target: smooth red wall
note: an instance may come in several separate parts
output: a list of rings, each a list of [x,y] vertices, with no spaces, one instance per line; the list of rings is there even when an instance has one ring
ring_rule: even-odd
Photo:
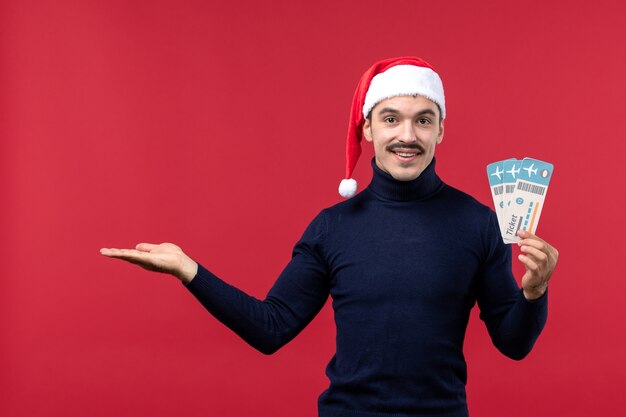
[[[532,354],[522,362],[509,361],[496,351],[476,313],[470,322],[465,349],[469,370],[468,396],[472,416],[622,416],[626,408],[623,386],[626,375],[626,348],[623,265],[624,180],[626,72],[624,9],[622,1],[324,1],[172,1],[8,0],[0,2],[0,186],[2,191],[0,263],[0,415],[5,416],[316,416],[316,398],[328,383],[323,371],[334,350],[334,328],[329,305],[297,339],[270,358],[253,350],[206,313],[178,281],[100,256],[99,247],[132,247],[138,242],[176,242],[203,265],[250,293],[262,298],[289,258],[292,246],[317,211],[340,200],[335,190],[344,170],[344,144],[349,106],[358,77],[377,59],[414,53],[430,62],[444,78],[448,108],[445,138],[437,150],[439,176],[491,206],[485,166],[499,159],[527,156],[554,162],[555,172],[538,232],[561,251],[560,263],[551,283],[549,322]],[[371,149],[367,148],[355,174],[363,186],[369,181]]]

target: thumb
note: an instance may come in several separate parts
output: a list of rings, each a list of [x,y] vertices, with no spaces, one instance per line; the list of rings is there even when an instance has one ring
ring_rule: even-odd
[[[140,243],[136,245],[136,250],[143,252],[150,252],[159,245],[148,243]]]

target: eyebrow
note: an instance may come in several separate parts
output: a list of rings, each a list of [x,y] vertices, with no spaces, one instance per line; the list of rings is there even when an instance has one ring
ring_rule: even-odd
[[[391,107],[384,107],[377,113],[380,115],[388,113],[393,114],[401,114],[398,110]],[[431,116],[436,117],[436,113],[433,110],[429,109],[425,109],[415,113],[414,117],[416,116],[420,116],[428,114],[429,115],[433,115]]]

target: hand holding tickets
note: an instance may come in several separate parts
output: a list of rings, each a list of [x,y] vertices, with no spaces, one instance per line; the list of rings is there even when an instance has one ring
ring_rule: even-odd
[[[517,243],[520,239],[517,234],[518,230],[524,230],[534,234],[538,224],[550,180],[553,173],[553,165],[536,159],[524,158],[523,160],[509,159],[492,163],[487,166],[487,171],[495,208],[502,237],[505,243]]]

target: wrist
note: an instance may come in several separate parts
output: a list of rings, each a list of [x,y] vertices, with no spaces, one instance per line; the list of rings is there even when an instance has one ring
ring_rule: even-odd
[[[186,285],[190,283],[196,275],[198,270],[198,264],[191,259],[185,256],[180,269],[176,275],[181,281],[182,283]]]
[[[526,290],[528,289],[523,289],[523,294],[527,301],[535,301],[544,296],[547,290],[547,285],[539,287]]]

